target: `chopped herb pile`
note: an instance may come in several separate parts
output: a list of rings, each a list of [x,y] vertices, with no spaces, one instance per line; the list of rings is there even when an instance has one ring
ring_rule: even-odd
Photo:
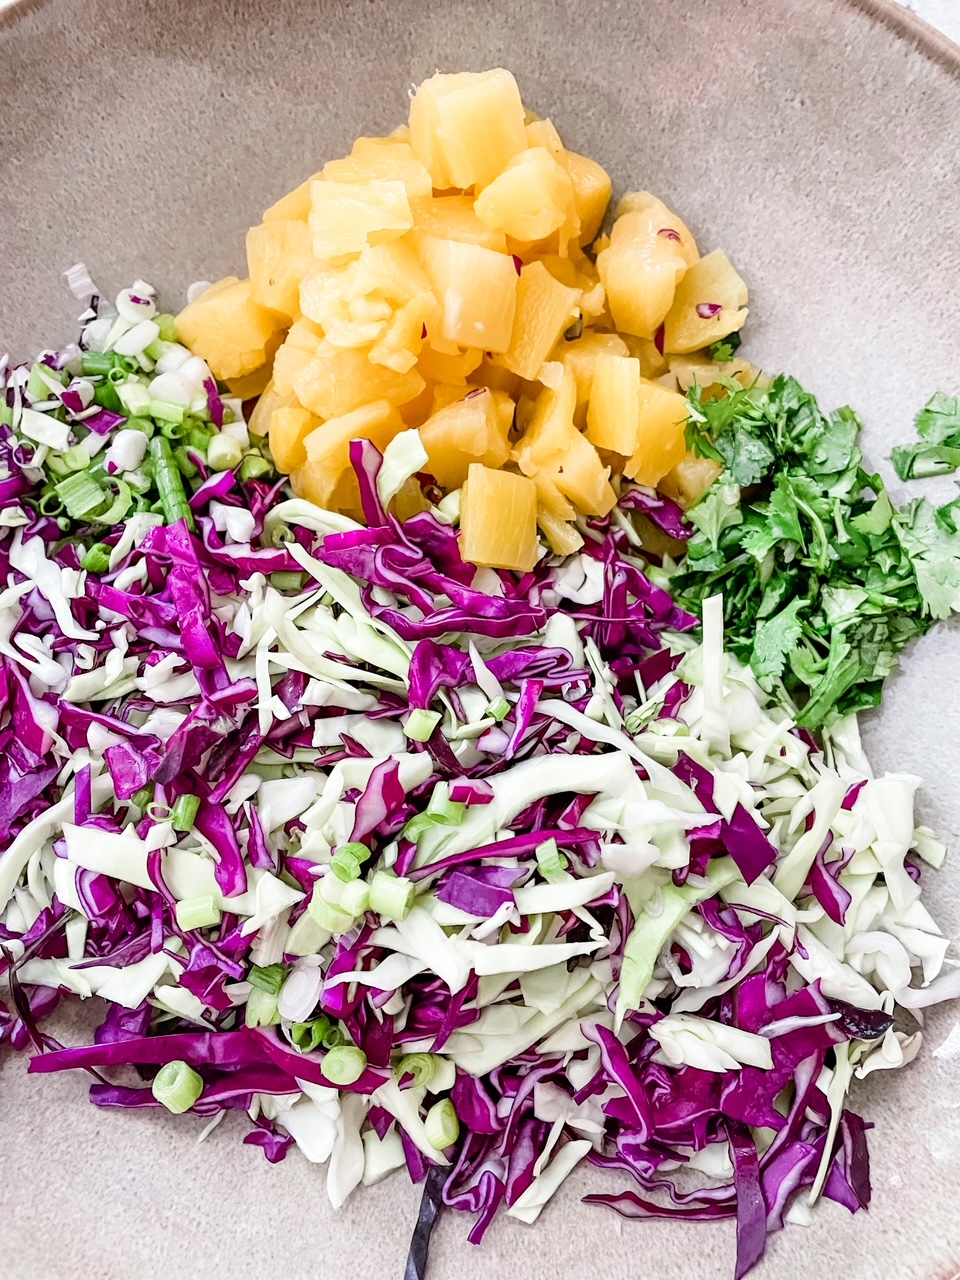
[[[879,704],[883,685],[909,641],[960,607],[960,538],[955,523],[959,500],[937,508],[923,497],[899,509],[893,506],[880,477],[865,470],[858,440],[861,425],[854,411],[844,407],[827,417],[793,378],[779,376],[768,389],[724,380],[728,397],[707,401],[696,386],[689,393],[688,447],[721,463],[724,469],[705,496],[688,512],[695,531],[671,586],[681,605],[697,613],[708,596],[723,592],[726,623],[725,642],[769,690],[781,682],[800,708],[800,726],[818,728],[841,714]],[[938,395],[921,415],[921,433],[947,441],[951,421],[960,443],[957,401]]]

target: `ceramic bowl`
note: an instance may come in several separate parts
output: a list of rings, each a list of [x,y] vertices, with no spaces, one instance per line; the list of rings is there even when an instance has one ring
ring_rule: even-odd
[[[955,177],[960,140],[960,51],[889,0],[348,0],[49,0],[15,5],[0,16],[0,346],[19,356],[73,337],[74,305],[60,274],[80,257],[111,292],[139,275],[153,282],[175,310],[189,281],[243,271],[243,233],[267,205],[364,133],[386,132],[406,116],[408,86],[435,71],[507,66],[517,75],[526,103],[554,120],[568,144],[601,160],[620,188],[651,188],[679,210],[702,245],[725,247],[752,289],[746,354],[768,371],[791,370],[830,406],[848,402],[863,410],[867,455],[879,466],[933,390],[960,391],[960,208]],[[0,1271],[9,1280],[244,1280],[270,1273],[288,1280],[399,1280],[420,1194],[401,1177],[354,1195],[338,1214],[326,1204],[323,1173],[295,1154],[274,1168],[241,1140],[242,1124],[229,1120],[198,1147],[199,1124],[147,1112],[109,1113],[89,1107],[80,1075],[27,1077],[24,1057],[5,1054],[0,1072],[0,1195],[5,1209]],[[868,1215],[822,1205],[809,1228],[792,1227],[773,1238],[755,1280],[799,1280],[839,1273],[846,1280],[949,1280],[960,1268],[960,1063],[933,1056],[957,1016],[948,1010],[930,1015],[922,1057],[903,1073],[877,1073],[855,1088],[851,1104],[871,1119],[874,1199]],[[584,1191],[615,1183],[597,1170],[580,1169],[532,1229],[502,1218],[479,1250],[465,1243],[466,1221],[447,1216],[436,1232],[431,1280],[635,1280],[727,1280],[733,1274],[733,1226],[627,1222],[579,1202]],[[865,717],[865,735],[877,767],[924,774],[919,813],[953,846],[946,870],[930,876],[930,903],[949,933],[960,933],[960,685],[956,678],[957,630],[945,625],[910,651],[880,714]]]

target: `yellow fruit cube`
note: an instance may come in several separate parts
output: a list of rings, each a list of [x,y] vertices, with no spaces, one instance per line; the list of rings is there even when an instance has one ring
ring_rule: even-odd
[[[616,328],[652,340],[673,302],[678,283],[696,257],[696,247],[687,229],[661,202],[645,193],[637,193],[633,204],[621,202],[624,211],[614,224],[609,245],[598,254],[597,266]]]
[[[537,523],[553,552],[560,555],[569,555],[583,547],[583,538],[574,524],[564,520],[544,505],[538,503],[537,512]]]
[[[272,415],[275,410],[293,405],[295,401],[292,395],[282,396],[277,391],[272,379],[260,394],[248,420],[248,431],[251,436],[262,436],[267,435]]]
[[[265,361],[259,368],[248,374],[224,379],[231,395],[242,400],[247,400],[260,396],[271,381],[274,357],[285,336],[281,329],[265,346]]]
[[[705,494],[722,470],[721,464],[712,459],[701,457],[691,452],[686,454],[657,484],[659,491],[676,502],[685,510],[689,508]]]
[[[322,180],[313,183],[309,223],[312,235],[314,254],[321,259],[335,259],[358,253],[368,245],[382,244],[400,237],[412,227],[413,221],[406,189],[401,181],[371,180],[364,185]]]
[[[304,441],[307,435],[321,425],[319,419],[302,407],[279,407],[272,412],[269,425],[269,442],[271,453],[279,471],[289,473],[303,466],[306,460]]]
[[[282,197],[265,211],[263,217],[264,222],[276,220],[299,220],[306,221],[309,215],[311,206],[312,184],[321,177],[321,173],[314,173],[295,189]]]
[[[444,195],[410,202],[414,225],[404,238],[416,251],[425,236],[477,244],[498,252],[505,253],[507,248],[506,238],[503,232],[486,226],[475,214],[472,197],[460,195]]]
[[[479,348],[489,352],[505,352],[510,346],[516,309],[517,271],[512,258],[476,244],[426,237],[421,242],[419,251],[420,261],[440,306],[440,337],[464,347]]]
[[[352,440],[364,438],[372,440],[381,451],[403,428],[403,422],[395,407],[386,401],[377,401],[319,425],[304,438],[305,462],[291,475],[295,492],[320,506],[332,508],[336,500],[344,502],[343,495],[336,499],[337,489],[350,469],[349,445]],[[355,501],[347,499],[352,507]]]
[[[596,355],[592,387],[588,406],[586,438],[596,447],[630,458],[636,451],[639,433],[641,371],[640,362],[632,357],[601,352]]]
[[[474,206],[477,217],[486,225],[503,232],[517,241],[529,243],[543,240],[575,217],[574,190],[570,176],[547,147],[537,147],[514,156],[507,166],[477,197]]]
[[[203,293],[177,316],[176,326],[182,342],[205,360],[217,379],[238,378],[254,372],[267,362],[267,349],[284,326],[283,318],[259,305],[251,297],[249,281],[228,277]]]
[[[504,169],[511,158],[527,146],[524,111],[516,81],[510,72],[501,68],[481,73],[437,74],[421,84],[410,104],[410,143],[414,153],[430,173],[434,188],[441,189],[482,187],[489,183]]]
[[[545,388],[537,398],[532,417],[514,454],[521,472],[536,479],[540,502],[566,520],[575,514],[556,500],[555,494],[567,498],[584,514],[605,515],[616,503],[616,495],[609,483],[609,468],[604,467],[595,449],[574,425],[573,416],[576,404],[576,381],[571,370],[565,368],[559,390]]]
[[[526,128],[527,144],[528,148],[545,147],[564,168],[568,168],[567,159],[567,153],[557,130],[550,119],[538,119],[527,123]]]
[[[316,356],[323,341],[323,332],[308,319],[302,318],[292,326],[274,358],[273,367],[273,386],[278,395],[288,397],[294,395],[294,380],[298,375]]]
[[[460,551],[464,560],[475,565],[527,572],[537,563],[540,547],[536,529],[537,493],[534,483],[526,477],[472,463],[469,468],[466,481],[462,489],[460,509]]]
[[[535,261],[523,267],[516,288],[516,312],[510,346],[499,360],[503,365],[527,380],[535,380],[541,367],[560,337],[574,320],[581,294],[579,289],[567,287],[555,279],[541,262]]]
[[[559,343],[551,358],[560,361],[573,372],[576,383],[576,398],[575,421],[580,425],[586,425],[586,413],[591,393],[597,357],[602,353],[624,356],[630,355],[626,342],[616,334],[585,330],[579,338]]]
[[[567,167],[572,181],[575,207],[580,225],[579,238],[580,244],[588,244],[593,241],[602,226],[612,193],[612,181],[601,165],[587,157],[568,151],[566,155]]]
[[[716,250],[692,266],[678,285],[673,303],[664,321],[664,343],[666,351],[680,353],[696,350],[715,342],[742,328],[747,318],[748,289],[746,285],[722,250]]]
[[[301,404],[323,420],[339,418],[374,401],[386,400],[396,406],[415,399],[425,387],[424,379],[414,369],[402,374],[381,365],[372,364],[364,348],[338,348],[324,341],[315,356],[293,377],[293,390]]]
[[[442,487],[450,490],[459,487],[466,481],[468,466],[477,462],[493,468],[501,467],[508,459],[510,451],[507,437],[512,417],[512,406],[507,420],[493,393],[487,389],[475,389],[464,398],[439,409],[419,428],[422,444],[428,455],[427,469]]]
[[[251,297],[257,303],[281,314],[291,321],[300,316],[299,293],[301,280],[316,270],[317,263],[313,253],[309,228],[304,221],[276,219],[253,227],[247,232],[246,247]]]
[[[322,175],[327,181],[363,184],[373,179],[402,182],[411,201],[432,196],[432,185],[430,176],[423,164],[415,157],[409,143],[396,138],[362,137],[356,140],[349,157],[329,162],[322,171]]]
[[[688,407],[685,397],[654,382],[643,380],[639,392],[639,427],[636,450],[624,467],[624,474],[642,485],[653,487],[684,458],[686,452],[685,435]]]
[[[429,336],[421,348],[417,364],[418,372],[429,382],[465,385],[468,377],[477,369],[482,359],[482,352],[476,349],[469,349],[452,354],[437,351],[430,343]]]

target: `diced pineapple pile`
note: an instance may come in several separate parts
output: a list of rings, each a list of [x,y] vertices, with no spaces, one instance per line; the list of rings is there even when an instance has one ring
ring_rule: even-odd
[[[422,83],[411,102],[409,124],[388,137],[361,137],[347,158],[333,161],[268,210],[247,236],[248,279],[222,279],[178,316],[180,336],[238,396],[257,397],[250,429],[267,434],[274,459],[301,497],[361,519],[359,488],[349,461],[349,441],[365,436],[383,450],[403,429],[418,428],[429,463],[393,499],[400,519],[429,508],[442,492],[460,491],[461,552],[476,564],[528,571],[540,555],[541,537],[555,553],[571,553],[583,543],[576,518],[605,515],[614,505],[621,477],[661,489],[688,504],[712,481],[713,465],[684,457],[685,389],[695,380],[709,386],[718,376],[704,349],[740,329],[747,316],[747,287],[721,250],[702,258],[688,229],[659,199],[642,191],[622,199],[610,234],[598,237],[611,195],[611,179],[599,164],[565,148],[554,126],[525,112],[514,76],[501,70],[437,76]],[[733,376],[748,366],[732,360],[722,371]]]

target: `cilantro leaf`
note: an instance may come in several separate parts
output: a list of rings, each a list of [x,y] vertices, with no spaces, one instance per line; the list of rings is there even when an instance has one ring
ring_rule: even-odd
[[[735,422],[718,438],[716,446],[728,474],[736,484],[746,487],[756,484],[769,470],[775,459],[775,455],[768,445],[742,423]]]
[[[805,603],[802,599],[796,599],[774,616],[761,622],[757,628],[751,658],[751,666],[759,682],[768,682],[782,674],[788,654],[796,645],[802,633],[802,625],[798,618],[799,611]]]
[[[735,353],[741,347],[742,339],[739,331],[734,331],[725,338],[714,343],[707,348],[707,355],[712,362],[719,363],[726,363],[730,361]]]
[[[933,444],[949,443],[956,444],[954,437],[960,437],[960,398],[937,392],[916,417],[916,424],[918,435],[927,442]]]

